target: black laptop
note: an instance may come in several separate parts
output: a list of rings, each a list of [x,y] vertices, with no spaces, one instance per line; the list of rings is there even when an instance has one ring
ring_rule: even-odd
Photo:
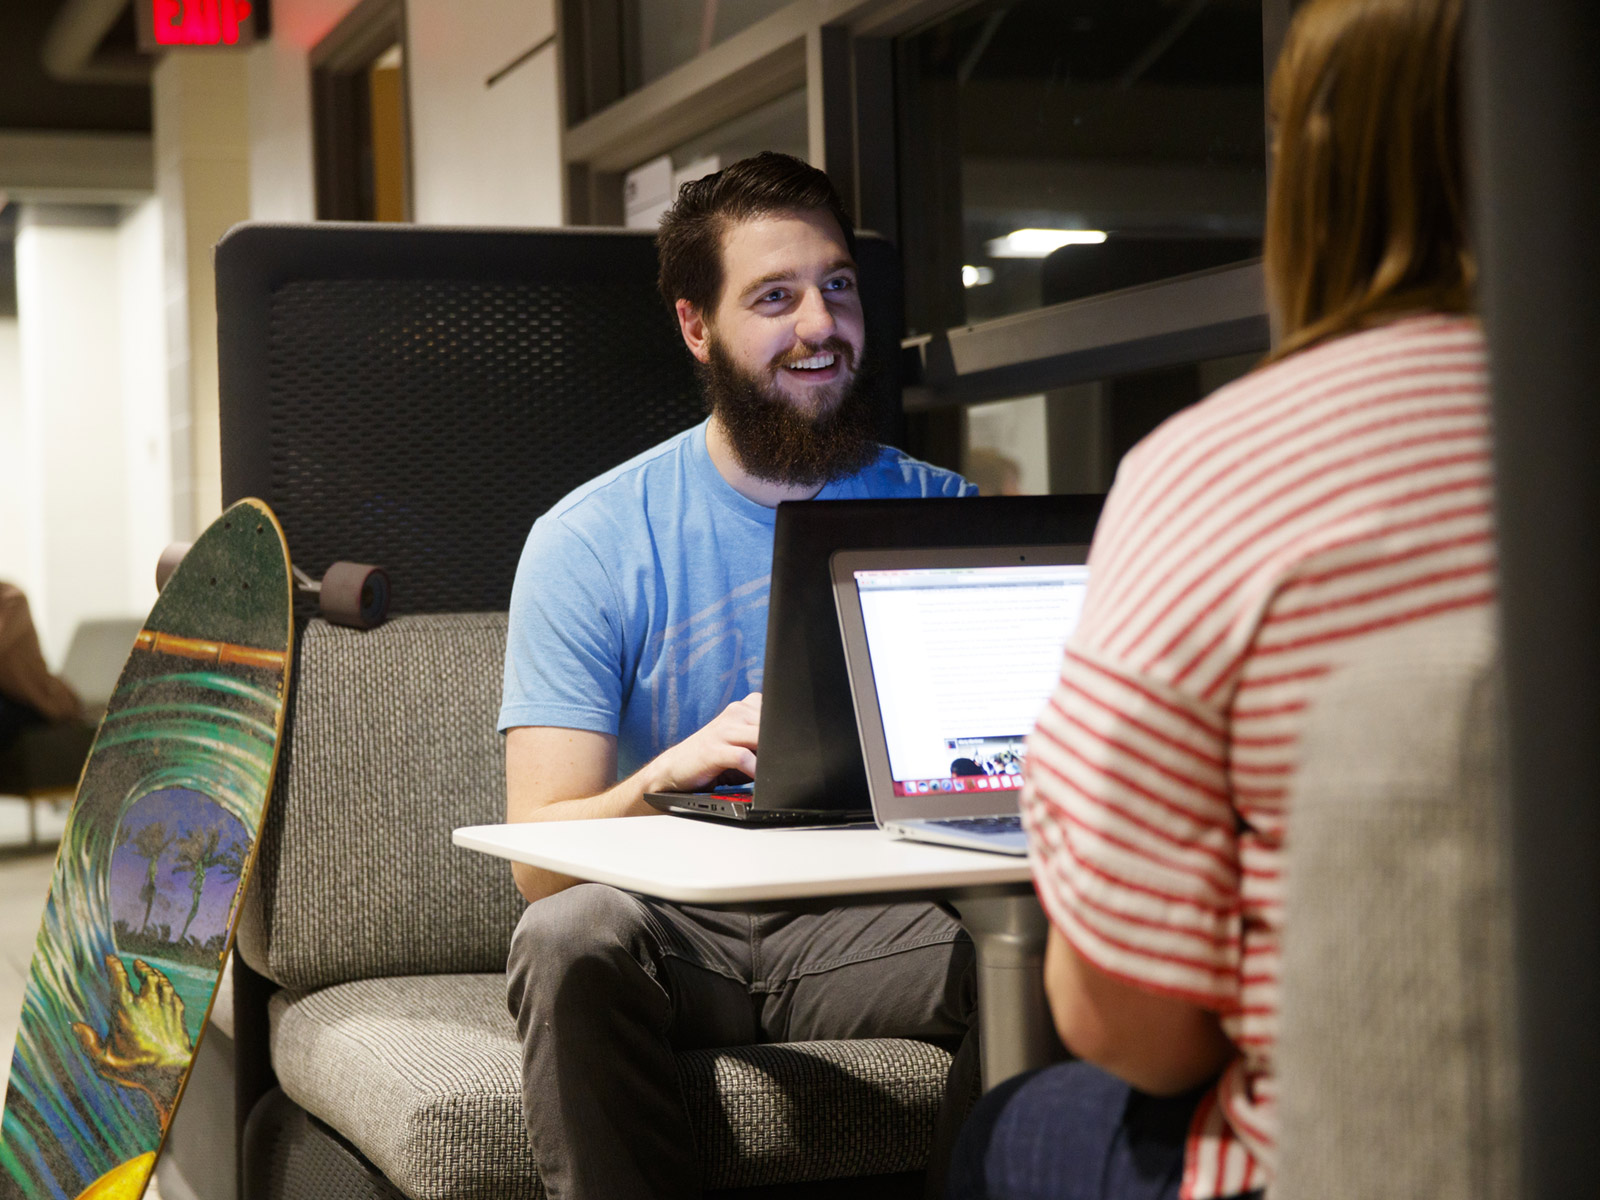
[[[753,825],[844,824],[874,820],[833,593],[829,558],[837,551],[998,544],[1089,543],[1100,511],[1102,496],[1049,496],[789,502],[779,505],[776,513],[756,776],[755,784],[683,793],[646,793],[646,801],[662,812]]]

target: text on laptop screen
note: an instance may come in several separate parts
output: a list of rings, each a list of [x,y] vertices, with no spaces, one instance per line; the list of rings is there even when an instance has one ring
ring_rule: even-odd
[[[1057,683],[1063,650],[1081,614],[1089,576],[1086,565],[1027,565],[854,571],[895,794],[1019,788],[1025,740]]]

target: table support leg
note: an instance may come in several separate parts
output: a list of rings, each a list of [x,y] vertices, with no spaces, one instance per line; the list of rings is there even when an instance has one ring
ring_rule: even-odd
[[[1028,894],[959,899],[950,902],[976,945],[983,1089],[987,1090],[1024,1071],[1043,1066],[1061,1057],[1063,1052],[1053,1026],[1043,988],[1043,957],[1049,924],[1035,896]]]

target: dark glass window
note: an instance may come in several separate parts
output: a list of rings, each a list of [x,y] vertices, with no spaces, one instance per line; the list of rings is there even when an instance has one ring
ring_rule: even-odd
[[[776,150],[803,159],[808,155],[808,143],[805,89],[801,88],[703,133],[676,147],[670,152],[677,170],[694,161],[715,161],[717,169],[764,150]]]
[[[784,7],[792,0],[624,0],[623,11],[624,51],[627,61],[624,86],[630,92],[651,82],[753,24]]]
[[[633,228],[654,228],[685,182],[705,176],[762,150],[776,150],[804,159],[807,153],[806,93],[803,87],[711,129],[672,148],[668,153],[629,172],[622,182],[624,223]]]
[[[1258,366],[1261,356],[1248,354],[1176,364],[1164,368],[1058,388],[1037,394],[970,405],[963,407],[959,470],[985,494],[1096,493],[1108,491],[1121,457],[1168,418]]]
[[[908,270],[908,320],[913,332],[934,331],[1243,260],[1258,255],[1264,215],[1265,137],[1261,0],[990,0],[899,41],[901,225]]]

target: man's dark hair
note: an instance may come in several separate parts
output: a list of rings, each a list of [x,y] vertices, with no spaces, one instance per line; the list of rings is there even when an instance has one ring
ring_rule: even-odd
[[[853,258],[855,251],[854,226],[832,184],[822,171],[790,155],[767,151],[739,161],[716,173],[683,185],[672,208],[662,218],[657,235],[660,292],[670,307],[679,299],[688,300],[700,312],[709,316],[718,301],[723,284],[722,241],[726,230],[733,224],[777,213],[825,211],[836,220]]]

